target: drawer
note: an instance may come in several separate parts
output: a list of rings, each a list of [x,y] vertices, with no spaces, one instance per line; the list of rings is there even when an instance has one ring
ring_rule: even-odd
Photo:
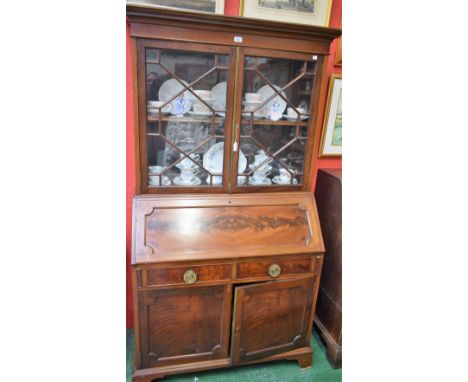
[[[215,265],[186,266],[150,269],[147,270],[147,287],[163,285],[186,284],[230,280],[231,276],[232,264],[217,264]],[[197,279],[193,282],[194,276]],[[186,278],[184,281],[184,275]]]
[[[237,265],[237,279],[263,278],[273,278],[300,274],[313,273],[316,267],[315,264],[316,264],[315,257],[306,257],[308,258],[290,259],[273,259],[262,261],[239,262]],[[279,272],[278,276],[274,275]]]

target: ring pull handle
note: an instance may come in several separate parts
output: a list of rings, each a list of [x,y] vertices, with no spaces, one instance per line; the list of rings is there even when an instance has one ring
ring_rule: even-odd
[[[185,283],[189,284],[193,283],[197,281],[197,274],[192,270],[187,270],[184,274],[183,278]]]
[[[271,264],[268,269],[268,273],[271,277],[275,278],[279,276],[281,273],[281,267],[277,264]]]

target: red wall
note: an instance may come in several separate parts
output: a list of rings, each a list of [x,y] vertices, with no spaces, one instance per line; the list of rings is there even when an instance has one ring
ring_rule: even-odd
[[[133,318],[131,276],[130,258],[131,254],[131,235],[132,229],[131,225],[132,205],[132,200],[135,193],[136,186],[135,163],[134,118],[132,76],[132,59],[129,28],[127,24],[126,33],[126,41],[127,45],[126,54],[126,154],[126,169],[127,173],[126,182],[126,257],[127,265],[126,269],[127,275],[126,294],[127,328],[133,327]],[[313,170],[313,177],[312,190],[314,190],[317,172],[319,168],[341,168],[342,163],[341,158],[335,159],[315,158],[315,164]],[[340,28],[342,5],[341,0],[333,0],[329,26],[336,28]],[[333,65],[333,60],[336,47],[336,41],[332,43],[330,56],[327,68],[327,77],[329,78],[332,73],[341,73],[341,67],[337,67]],[[225,5],[225,14],[235,16],[239,15],[239,0],[226,0]],[[319,114],[317,137],[315,144],[315,153],[319,152],[320,139],[326,103],[324,101]],[[323,91],[323,96],[326,97],[328,86]]]

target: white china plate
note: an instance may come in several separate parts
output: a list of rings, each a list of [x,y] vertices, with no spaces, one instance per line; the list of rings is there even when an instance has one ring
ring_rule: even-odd
[[[217,84],[211,89],[212,105],[215,110],[219,110],[221,111],[226,110],[226,100],[227,82],[224,81]]]
[[[186,182],[182,180],[180,176],[178,176],[173,180],[176,185],[183,186],[193,186],[200,185],[201,183],[201,179],[197,177],[194,178],[196,179],[192,182]]]
[[[193,116],[211,116],[212,114],[212,112],[201,112],[189,111],[188,113]]]
[[[271,181],[269,178],[265,178],[260,181],[256,180],[252,177],[249,180],[249,185],[255,185],[253,186],[264,185],[271,185],[272,182]]]
[[[147,110],[148,114],[153,115],[159,115],[159,110],[157,109],[150,109],[148,108]],[[161,115],[168,115],[171,113],[168,111],[163,111],[162,110]]]
[[[297,117],[293,117],[289,116],[286,114],[284,114],[283,117],[290,121],[296,121],[297,119]],[[308,118],[308,116],[300,116],[300,119],[301,121],[309,119]]]
[[[289,180],[283,181],[281,177],[280,176],[276,176],[271,180],[275,183],[281,185],[291,185],[290,181]],[[294,179],[293,181],[293,185],[297,185],[297,179]]]
[[[159,100],[164,102],[168,101],[179,92],[185,88],[180,82],[175,79],[169,79],[162,84],[158,92]],[[183,107],[183,113],[178,113],[176,104],[177,102],[177,98],[171,102],[171,113],[175,115],[187,113],[191,108],[195,98],[188,90],[181,94],[183,94],[185,101]],[[188,83],[182,80],[181,82],[187,87]]]
[[[283,114],[287,106],[287,103],[278,95],[272,99],[264,105],[264,110],[269,112],[267,113],[269,114],[274,103],[277,102],[279,103],[279,114]],[[262,95],[264,100],[268,99],[268,98],[274,94],[275,94],[275,92],[270,85],[266,85],[259,89],[257,93],[263,94]],[[275,85],[274,86],[276,90],[280,90],[281,88]],[[284,91],[280,93],[286,98],[286,95]]]
[[[203,167],[212,173],[218,173],[218,174],[223,172],[224,142],[218,142],[211,147],[204,155],[203,160]],[[245,169],[247,165],[247,159],[240,149],[239,152],[239,157],[238,170],[241,174]]]
[[[162,179],[162,186],[169,186],[171,183],[170,179],[166,176],[163,176]],[[155,184],[152,184],[150,181],[148,185],[150,187],[159,187],[159,181],[157,180]]]
[[[254,119],[261,119],[269,117],[267,116],[269,115],[260,114],[256,113],[254,113]],[[250,119],[251,117],[251,113],[249,112],[243,112],[242,115],[245,119],[246,118]]]
[[[255,169],[255,171],[259,171],[267,173],[272,170],[272,166],[267,163],[269,163],[271,162],[268,162],[258,168],[255,168],[258,166],[254,163],[250,164],[249,167],[251,170]]]

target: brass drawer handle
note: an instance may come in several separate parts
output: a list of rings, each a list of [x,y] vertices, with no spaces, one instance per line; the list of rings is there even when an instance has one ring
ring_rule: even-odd
[[[187,270],[184,274],[183,278],[185,283],[189,284],[193,283],[197,281],[197,274],[192,270]]]
[[[268,273],[271,277],[275,278],[279,276],[281,273],[281,267],[277,264],[271,264],[268,269]]]

